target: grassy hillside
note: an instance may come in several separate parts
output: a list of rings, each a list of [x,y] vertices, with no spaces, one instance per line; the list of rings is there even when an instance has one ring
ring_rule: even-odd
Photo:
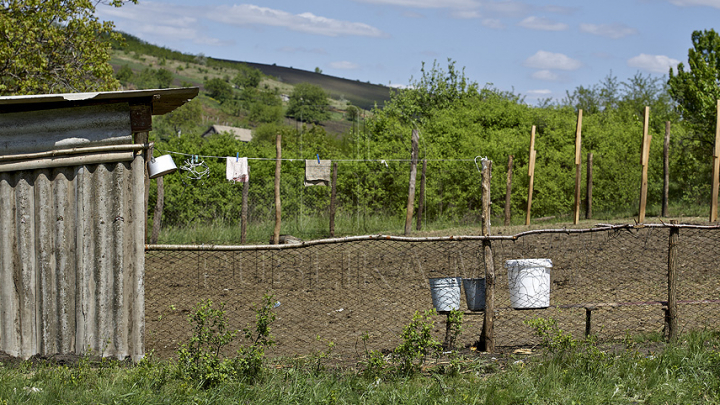
[[[371,109],[374,105],[383,106],[390,98],[390,88],[385,86],[346,79],[303,70],[279,66],[248,62],[239,62],[217,59],[230,64],[237,63],[244,63],[251,67],[258,69],[265,75],[273,77],[279,82],[294,85],[303,82],[310,83],[321,87],[328,93],[331,98],[339,100],[344,99],[361,108],[367,110]]]
[[[328,94],[330,98],[343,103],[347,101],[365,110],[370,110],[374,105],[383,106],[390,98],[391,89],[385,86],[337,77],[286,67],[249,62],[219,59],[200,55],[191,55],[150,44],[131,35],[122,33],[126,41],[125,45],[115,44],[112,63],[117,68],[124,63],[131,63],[130,67],[134,70],[140,70],[148,66],[165,66],[161,63],[166,63],[168,69],[177,71],[178,80],[175,84],[180,85],[183,80],[192,85],[202,86],[205,78],[221,78],[225,75],[234,76],[236,67],[240,64],[245,64],[258,70],[271,78],[267,84],[277,88],[284,94],[289,94],[292,90],[292,86],[302,82],[307,82],[322,87]],[[190,71],[182,72],[183,68]]]
[[[163,87],[198,86],[206,94],[205,83],[213,79],[221,79],[229,83],[238,73],[238,69],[245,65],[258,70],[264,75],[258,88],[283,96],[292,94],[295,84],[306,82],[322,87],[328,95],[331,115],[330,119],[321,123],[327,132],[338,138],[350,130],[353,124],[347,118],[345,114],[349,104],[362,108],[361,117],[370,116],[369,110],[376,105],[381,106],[390,99],[390,88],[291,68],[210,58],[202,55],[192,55],[149,44],[131,35],[123,34],[126,40],[125,44],[114,44],[110,62],[118,75],[122,75],[121,69],[131,69],[130,78],[121,81],[126,89]],[[258,125],[233,106],[215,102],[209,97],[200,97],[203,108],[203,121],[207,124],[219,124],[243,127],[254,127]],[[162,70],[172,79],[160,85],[153,76]],[[297,127],[298,123],[293,118],[284,118],[276,123]],[[240,89],[234,89],[235,98],[242,97]],[[287,105],[286,98],[283,102],[283,110]]]

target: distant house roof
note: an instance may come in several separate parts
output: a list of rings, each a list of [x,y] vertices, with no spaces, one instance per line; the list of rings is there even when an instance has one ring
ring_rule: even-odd
[[[226,132],[233,135],[235,139],[239,140],[243,142],[250,142],[252,139],[252,133],[250,129],[247,129],[229,126],[219,125],[212,125],[209,129],[205,131],[202,135],[204,137],[215,134]]]

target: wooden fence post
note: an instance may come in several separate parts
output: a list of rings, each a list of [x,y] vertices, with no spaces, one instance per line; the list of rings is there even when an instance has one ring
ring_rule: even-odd
[[[512,179],[513,159],[513,155],[510,155],[508,161],[507,181],[506,186],[506,193],[504,215],[504,226],[509,226],[511,221],[511,201]]]
[[[533,125],[531,132],[531,141],[530,146],[529,159],[528,174],[529,178],[528,197],[527,206],[526,225],[530,225],[531,211],[533,190],[534,184],[534,172],[535,164],[536,152],[534,148],[535,140],[535,134],[536,126]]]
[[[717,102],[717,112],[716,137],[713,158],[713,172],[711,204],[710,222],[717,222],[718,200],[718,191],[720,179],[719,180],[720,172],[720,99]]]
[[[248,214],[248,210],[249,200],[248,202],[249,194],[250,168],[248,165],[248,176],[246,181],[244,182],[242,192],[242,197],[241,220],[241,244],[246,244],[247,228]]]
[[[417,166],[417,162],[419,151],[419,137],[418,132],[415,128],[412,132],[411,143],[412,143],[411,150],[411,165],[408,197],[407,210],[404,234],[409,235],[411,231],[411,225],[414,209],[415,189]]]
[[[422,228],[422,219],[424,207],[425,194],[426,178],[426,171],[427,161],[425,158],[423,161],[421,176],[420,192],[418,206],[418,210],[416,224],[416,230],[421,232]]]
[[[282,137],[281,134],[277,134],[276,141],[276,159],[275,180],[274,184],[275,202],[275,225],[273,239],[273,244],[279,245],[281,225],[281,207],[280,190],[281,168],[281,159],[282,155],[281,148],[281,141]]]
[[[331,190],[330,213],[330,221],[329,226],[330,236],[333,237],[335,236],[335,225],[336,203],[337,176],[337,162],[333,162],[332,186]]]
[[[482,350],[488,352],[494,352],[495,348],[494,329],[494,295],[495,279],[494,260],[492,248],[490,239],[487,239],[482,241],[483,251],[483,256],[485,268],[485,295],[486,299],[483,328],[481,339]],[[485,159],[482,162],[482,232],[483,236],[490,236],[491,200],[490,190],[492,161]]]
[[[648,134],[649,114],[649,107],[646,105],[644,113],[643,138],[641,156],[642,173],[641,184],[641,193],[640,198],[639,217],[638,222],[643,224],[645,218],[647,198],[648,178],[649,154],[650,145],[652,137]]]
[[[579,224],[581,197],[581,137],[582,117],[583,110],[579,108],[577,121],[575,143],[575,160],[576,170],[575,193],[574,218],[574,224]]]
[[[592,173],[593,159],[593,153],[589,151],[587,159],[587,174],[586,197],[586,212],[585,219],[592,219],[592,189],[593,177]]]
[[[678,329],[677,322],[677,286],[678,282],[677,263],[678,250],[679,228],[671,226],[679,224],[677,220],[671,220],[670,236],[669,240],[668,259],[668,292],[667,315],[666,325],[667,327],[667,334],[669,341],[675,341],[677,338]]]
[[[161,224],[164,205],[164,183],[163,176],[159,176],[156,180],[157,188],[157,199],[153,219],[153,223],[152,234],[150,243],[155,245],[158,241],[161,228]]]
[[[669,182],[670,178],[669,171],[670,173],[669,158],[670,130],[671,126],[670,121],[666,121],[665,126],[664,153],[664,184],[663,189],[662,208],[661,217],[668,217],[669,215],[668,211],[669,199]]]

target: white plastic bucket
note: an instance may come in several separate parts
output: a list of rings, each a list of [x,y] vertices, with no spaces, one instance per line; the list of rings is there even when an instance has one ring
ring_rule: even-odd
[[[452,310],[459,310],[460,306],[460,277],[446,277],[442,278],[430,278],[429,280],[433,305],[438,312],[448,312]]]
[[[506,261],[506,266],[508,270],[508,280],[510,295],[511,307],[515,309],[538,309],[550,307],[550,270],[552,263],[550,259],[520,259]]]
[[[477,278],[467,279],[463,278],[462,280],[468,309],[471,311],[480,311],[485,309],[485,278]]]
[[[157,158],[153,158],[148,162],[148,166],[149,178],[154,178],[168,174],[174,172],[177,168],[171,156],[172,155],[163,155]]]

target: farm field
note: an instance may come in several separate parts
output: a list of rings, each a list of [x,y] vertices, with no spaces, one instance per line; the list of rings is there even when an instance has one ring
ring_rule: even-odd
[[[267,292],[273,294],[278,303],[273,331],[278,344],[267,354],[276,357],[306,356],[323,349],[330,342],[334,343],[334,353],[340,362],[355,362],[367,349],[388,352],[397,346],[402,328],[416,312],[433,308],[427,279],[434,277],[455,277],[472,278],[485,276],[479,240],[426,241],[366,240],[277,250],[223,251],[149,251],[146,256],[146,345],[161,357],[170,357],[190,333],[187,315],[195,304],[205,299],[225,303],[233,328],[241,328],[254,322],[253,307]],[[592,309],[591,332],[602,341],[620,341],[628,334],[658,335],[663,333],[665,315],[662,302],[667,300],[667,257],[669,230],[662,228],[630,228],[618,230],[579,234],[549,233],[524,236],[515,241],[493,241],[496,278],[495,319],[496,346],[500,352],[535,346],[539,341],[524,321],[536,318],[555,318],[562,329],[579,338],[585,334],[587,307]],[[720,258],[718,230],[687,229],[679,232],[679,323],[682,331],[698,330],[715,325],[713,319],[719,315],[720,277],[716,264]],[[506,259],[547,258],[552,259],[550,308],[533,310],[511,310]],[[470,352],[482,329],[482,312],[465,311],[464,329],[459,338],[459,345]],[[437,315],[434,333],[442,342],[445,331],[445,315]],[[498,233],[513,234],[524,227],[498,229]],[[462,296],[461,309],[468,308]]]

